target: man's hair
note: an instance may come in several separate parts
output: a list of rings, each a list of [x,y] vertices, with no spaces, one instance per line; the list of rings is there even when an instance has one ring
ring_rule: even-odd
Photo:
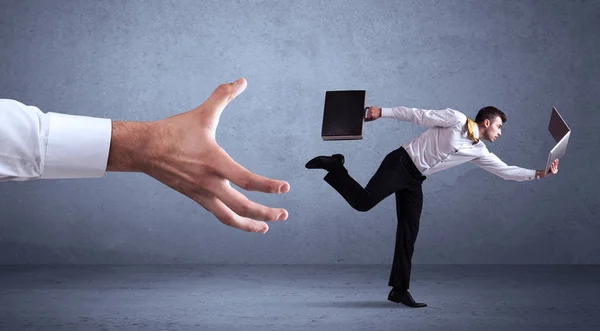
[[[480,109],[475,119],[475,123],[482,124],[486,119],[491,122],[498,116],[499,116],[504,124],[507,120],[507,118],[505,114],[500,110],[495,107],[491,106],[487,106]]]

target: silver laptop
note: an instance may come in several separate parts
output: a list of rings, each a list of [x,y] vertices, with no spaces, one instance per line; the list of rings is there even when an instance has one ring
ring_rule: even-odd
[[[567,146],[571,131],[570,129],[562,117],[558,112],[555,107],[553,107],[550,120],[548,129],[550,133],[554,139],[557,143],[551,150],[548,157],[545,170],[545,175],[549,172],[551,164],[555,159],[561,159],[565,155]]]

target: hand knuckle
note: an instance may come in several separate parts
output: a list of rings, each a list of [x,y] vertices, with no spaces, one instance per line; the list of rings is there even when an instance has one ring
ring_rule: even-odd
[[[205,177],[201,176],[197,178],[193,181],[193,183],[194,187],[198,189],[203,189],[203,190],[208,188],[208,185]]]
[[[239,182],[240,189],[241,188],[245,190],[249,190],[250,188],[250,180],[248,178],[244,177]]]
[[[249,215],[251,213],[252,209],[246,202],[239,207],[239,213],[242,215]]]
[[[226,84],[221,84],[217,87],[216,91],[219,93],[226,93],[228,90],[228,85]]]
[[[232,226],[235,222],[235,218],[232,216],[224,216],[220,218],[221,223],[225,224],[226,225]]]

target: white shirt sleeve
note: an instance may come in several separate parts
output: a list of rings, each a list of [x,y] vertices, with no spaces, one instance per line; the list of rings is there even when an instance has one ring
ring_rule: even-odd
[[[466,116],[460,112],[449,108],[438,110],[429,110],[414,108],[401,107],[382,108],[381,118],[393,118],[399,120],[411,122],[417,124],[431,127],[435,126],[444,127],[449,127],[461,122],[466,122]]]
[[[535,178],[535,170],[527,169],[516,166],[509,166],[496,156],[495,154],[491,153],[486,150],[483,156],[473,159],[472,162],[489,172],[494,174],[506,180],[522,181],[531,180]]]
[[[26,105],[14,100],[0,99],[0,181],[14,180],[19,181],[38,179],[79,178],[88,178],[101,177],[105,174],[108,158],[112,128],[111,119],[69,115],[49,112],[45,114],[36,107]]]

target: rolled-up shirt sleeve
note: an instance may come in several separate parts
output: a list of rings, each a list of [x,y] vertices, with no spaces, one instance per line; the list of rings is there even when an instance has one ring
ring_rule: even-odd
[[[520,181],[525,181],[535,179],[535,170],[523,168],[516,166],[509,166],[494,154],[486,151],[483,156],[473,159],[472,162],[485,170],[502,178],[506,180]]]
[[[461,122],[461,123],[466,121],[466,116],[460,112],[449,108],[438,110],[431,110],[415,108],[411,108],[399,106],[400,107],[382,108],[381,118],[393,118],[399,120],[411,122],[417,124],[431,127],[435,126],[444,127],[449,127]]]
[[[0,181],[19,180],[73,178],[94,178],[101,177],[105,174],[110,146],[112,126],[110,119],[71,115],[49,112],[44,114],[38,107],[28,106],[14,100],[0,99]]]

